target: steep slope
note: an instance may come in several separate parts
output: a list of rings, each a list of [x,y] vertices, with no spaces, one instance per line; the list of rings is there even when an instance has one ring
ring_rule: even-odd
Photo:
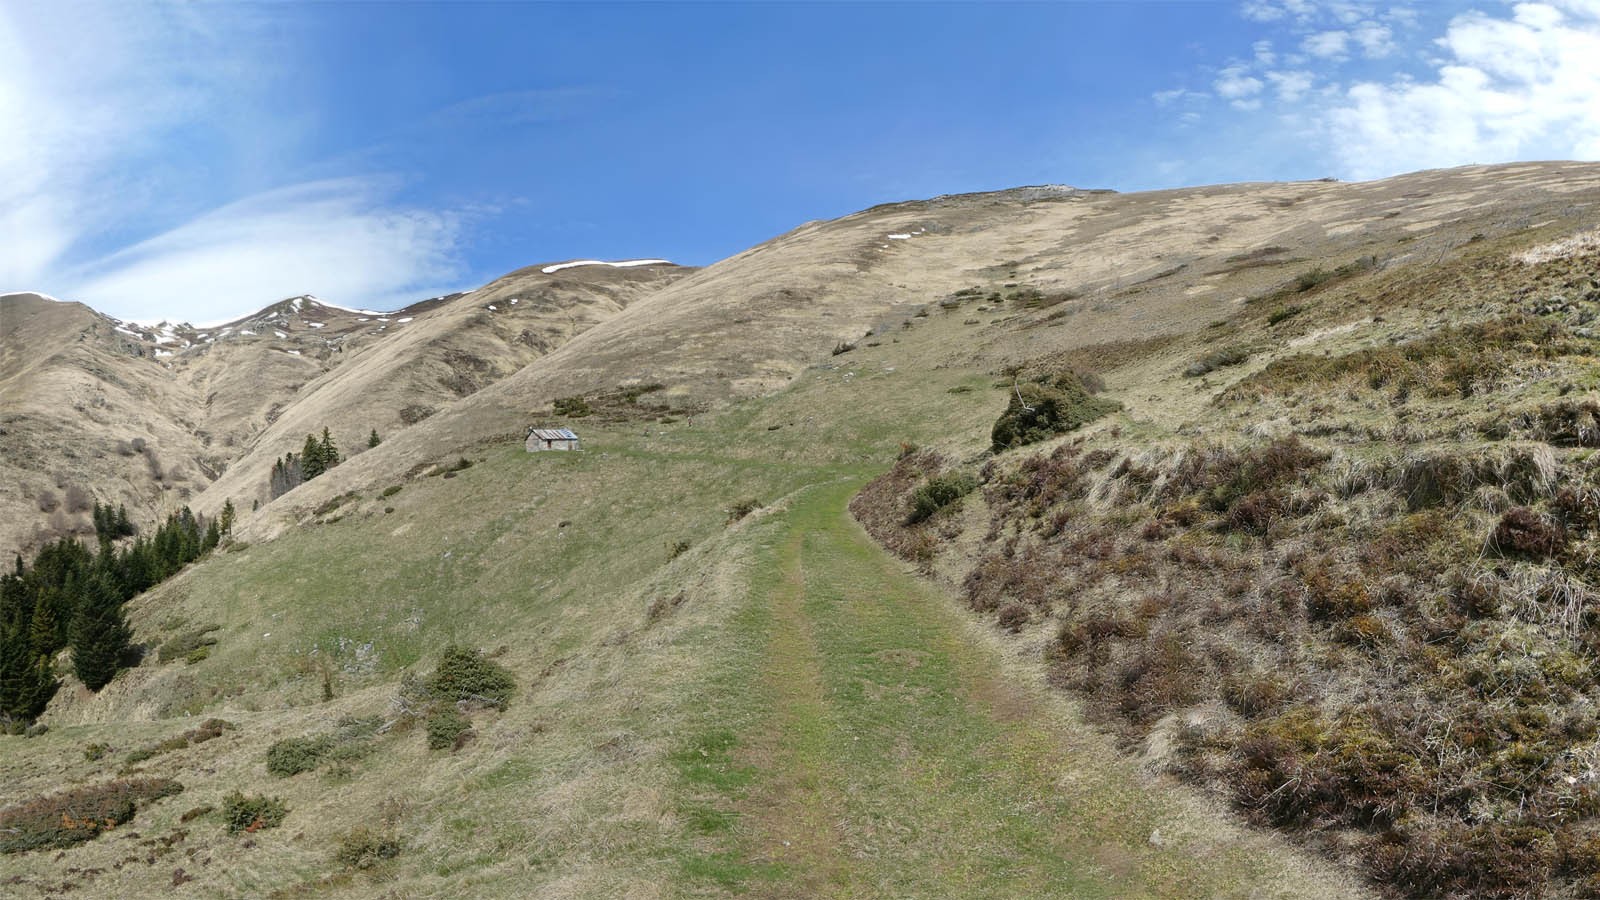
[[[268,475],[274,459],[301,448],[305,436],[327,428],[345,454],[360,453],[374,428],[386,438],[516,372],[590,328],[617,315],[639,298],[694,271],[664,263],[644,266],[585,265],[565,268],[560,264],[533,266],[512,273],[470,293],[426,302],[371,321],[369,332],[392,332],[340,366],[327,370],[302,388],[252,441],[250,451],[238,459],[209,491],[198,507],[211,512],[229,498],[242,507],[268,500]]]
[[[970,334],[928,349],[917,368],[950,364],[993,367],[1107,341],[1195,333],[1246,310],[1249,300],[1297,283],[1302,276],[1354,278],[1377,272],[1421,271],[1470,240],[1581,221],[1600,182],[1600,166],[1553,163],[1446,170],[1359,184],[1325,182],[1231,185],[1125,195],[1047,186],[881,206],[831,222],[811,223],[673,283],[505,380],[451,407],[392,446],[302,490],[262,523],[269,532],[349,488],[395,477],[414,465],[547,418],[555,397],[599,393],[626,383],[662,383],[656,402],[691,410],[773,390],[843,345],[891,342],[925,315],[960,315]],[[1179,416],[1191,405],[1192,390],[1161,395],[1168,415]]]
[[[163,322],[152,325],[117,321],[81,306],[24,293],[0,297],[0,396],[4,397],[5,434],[0,435],[0,549],[25,551],[59,534],[92,532],[86,509],[94,500],[126,504],[136,522],[151,522],[189,502],[226,470],[243,465],[227,485],[235,502],[246,508],[256,499],[266,500],[266,473],[273,459],[299,447],[304,435],[328,427],[345,453],[360,450],[374,427],[387,436],[514,370],[617,312],[639,295],[690,271],[665,264],[639,267],[581,266],[546,275],[536,267],[512,273],[477,291],[430,299],[390,313],[349,310],[309,297],[287,299],[241,319],[203,328]]]
[[[226,453],[210,447],[197,412],[205,405],[189,386],[176,381],[150,344],[131,331],[79,304],[57,302],[37,294],[0,296],[0,429],[0,545],[8,555],[60,534],[93,534],[88,510],[96,499],[126,504],[134,515],[147,519],[185,501],[226,463]]]

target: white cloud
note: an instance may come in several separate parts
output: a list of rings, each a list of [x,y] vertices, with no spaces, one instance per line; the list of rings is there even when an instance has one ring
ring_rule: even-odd
[[[388,182],[368,177],[283,187],[308,177],[298,173],[320,161],[306,158],[302,139],[317,123],[292,93],[302,41],[295,17],[274,6],[107,3],[0,4],[0,253],[0,290],[43,290],[125,317],[213,318],[289,294],[312,291],[360,306],[378,301],[395,290],[449,276],[457,225],[450,216],[395,206]]]
[[[1308,19],[1316,13],[1318,5],[1310,0],[1245,0],[1240,11],[1246,18],[1260,22],[1274,22],[1286,19]]]
[[[1396,50],[1392,31],[1389,27],[1370,21],[1363,21],[1355,25],[1351,32],[1351,37],[1362,47],[1363,53],[1366,57],[1374,59],[1386,57]]]
[[[1235,64],[1222,69],[1213,83],[1213,87],[1219,96],[1228,100],[1243,100],[1260,93],[1264,86],[1262,81],[1248,74],[1248,68],[1241,64]]]
[[[1255,63],[1262,66],[1271,66],[1276,63],[1277,57],[1273,49],[1273,43],[1269,40],[1258,40],[1252,46]]]
[[[1342,59],[1347,56],[1347,47],[1350,37],[1348,32],[1341,30],[1332,30],[1315,33],[1302,40],[1302,49],[1311,56],[1324,59]]]
[[[352,306],[389,308],[453,285],[459,273],[454,255],[460,224],[451,216],[394,208],[389,202],[394,185],[383,179],[359,178],[316,182],[268,192],[229,205],[89,265],[69,281],[67,295],[131,319],[226,320],[287,296],[312,293]]]
[[[1437,43],[1443,57],[1432,79],[1361,83],[1349,89],[1324,118],[1338,158],[1351,177],[1370,178],[1420,168],[1538,158],[1600,159],[1600,20],[1597,3],[1568,1],[1560,6],[1527,2],[1514,6],[1509,17],[1472,12],[1455,18]]]
[[[1311,91],[1315,83],[1315,77],[1312,73],[1304,71],[1273,71],[1266,73],[1266,77],[1273,87],[1279,100],[1285,103],[1296,103]]]

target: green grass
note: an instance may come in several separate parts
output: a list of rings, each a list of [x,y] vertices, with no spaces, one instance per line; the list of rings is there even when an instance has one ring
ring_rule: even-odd
[[[1213,860],[1199,865],[1186,849],[1152,847],[1148,838],[1156,828],[1180,835],[1194,826],[1193,812],[1150,791],[1106,747],[1074,746],[1059,732],[1058,710],[998,678],[993,650],[971,640],[969,621],[940,594],[911,577],[879,551],[843,511],[859,482],[845,478],[805,489],[782,518],[765,523],[749,600],[733,619],[726,656],[698,692],[709,700],[695,720],[700,730],[672,756],[680,771],[680,797],[702,816],[700,852],[681,858],[678,876],[685,895],[714,887],[772,896],[1045,897],[1244,895],[1256,890],[1298,894],[1261,848],[1219,847]]]
[[[283,890],[313,893],[336,871],[327,851],[350,827],[391,821],[406,851],[383,866],[382,883],[346,873],[333,894],[419,896],[1040,896],[1179,895],[1198,864],[1217,891],[1266,883],[1267,852],[1224,832],[1215,863],[1194,863],[1200,851],[1151,849],[1147,825],[1173,815],[1098,743],[1077,723],[1011,721],[995,707],[997,653],[971,645],[968,617],[882,554],[842,512],[855,489],[891,464],[902,442],[980,447],[1004,400],[981,372],[945,370],[904,378],[857,350],[853,377],[814,371],[783,392],[672,426],[588,428],[583,454],[526,454],[517,443],[477,450],[456,477],[413,479],[398,493],[350,501],[338,523],[305,526],[200,564],[131,607],[141,638],[166,639],[196,621],[221,625],[207,660],[150,665],[109,689],[81,724],[59,721],[46,736],[5,745],[0,771],[23,790],[97,776],[107,763],[83,757],[88,741],[123,747],[168,737],[174,728],[140,716],[223,715],[240,726],[224,739],[162,757],[189,788],[180,808],[157,806],[134,823],[147,836],[172,834],[183,808],[218,802],[228,790],[281,795],[290,811],[282,827],[259,833],[250,851],[199,819],[184,843],[215,860],[195,873],[200,895],[257,896]],[[459,751],[428,751],[421,727],[380,733],[340,777],[271,778],[263,754],[277,740],[327,732],[344,716],[389,716],[401,675],[429,673],[448,643],[489,650],[518,680],[509,708],[472,713],[476,740]],[[65,865],[117,872],[79,886],[131,896],[167,888],[172,866],[114,866],[121,847],[98,840],[58,863],[42,856],[7,860],[26,878],[60,884]],[[725,509],[750,496],[764,506],[730,526]]]

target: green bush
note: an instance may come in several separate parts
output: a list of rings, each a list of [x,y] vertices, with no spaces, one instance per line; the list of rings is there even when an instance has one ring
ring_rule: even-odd
[[[281,798],[262,796],[248,796],[238,791],[232,791],[223,798],[222,813],[224,824],[229,833],[253,833],[260,830],[281,825],[289,810]]]
[[[571,418],[581,418],[592,414],[593,410],[589,403],[581,396],[557,398],[553,404],[554,414]]]
[[[1014,385],[1007,408],[996,421],[992,430],[992,449],[996,452],[1041,441],[1070,431],[1121,408],[1120,402],[1091,396],[1077,376],[1070,372],[1046,380]]]
[[[209,741],[221,736],[225,732],[237,727],[233,724],[225,720],[213,718],[204,721],[200,726],[154,744],[135,749],[126,756],[124,764],[130,766],[162,754],[178,750]]]
[[[380,497],[385,498],[392,496],[402,490],[403,485],[396,484],[386,488],[381,492]]]
[[[1291,305],[1274,310],[1268,317],[1268,325],[1276,325],[1304,311],[1305,307],[1300,305]]]
[[[911,525],[925,521],[942,509],[955,503],[975,488],[978,483],[971,476],[960,472],[950,472],[931,478],[913,492],[906,524]]]
[[[368,869],[383,861],[397,857],[402,849],[399,839],[393,831],[382,831],[359,825],[342,835],[334,852],[334,861],[345,868]]]
[[[459,736],[471,728],[470,722],[453,706],[446,705],[439,708],[429,716],[426,725],[428,747],[433,750],[448,749],[452,747]]]
[[[502,708],[507,704],[515,684],[512,674],[504,667],[484,657],[476,651],[454,645],[446,648],[435,671],[426,684],[428,692],[435,699],[451,703],[461,700],[481,700]]]
[[[1183,373],[1188,377],[1198,377],[1209,373],[1217,369],[1240,364],[1248,360],[1251,354],[1248,350],[1242,347],[1233,346],[1220,349],[1207,354],[1187,367]]]
[[[84,757],[86,761],[97,761],[103,758],[110,752],[111,748],[108,744],[96,742],[85,746],[83,750]]]
[[[220,630],[221,626],[214,624],[183,632],[174,636],[162,644],[157,651],[159,661],[165,663],[181,658],[186,659],[199,650],[217,644],[217,639],[210,633]]]
[[[266,751],[266,767],[269,774],[280,777],[288,777],[317,768],[334,747],[333,739],[325,737],[310,737],[290,738],[278,741]]]
[[[146,779],[119,780],[36,798],[0,811],[0,853],[13,853],[46,848],[64,848],[93,838],[132,819],[139,805],[182,792],[182,785],[170,779]]]

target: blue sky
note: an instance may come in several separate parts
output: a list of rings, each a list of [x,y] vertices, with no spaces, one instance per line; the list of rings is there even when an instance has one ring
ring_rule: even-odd
[[[1513,4],[1266,0],[1221,3],[895,4],[142,4],[0,2],[0,290],[38,290],[132,319],[218,320],[306,291],[347,306],[389,307],[484,281],[525,264],[576,257],[664,259],[706,265],[811,219],[835,217],[881,202],[1041,182],[1136,190],[1202,183],[1325,177],[1368,179],[1426,167],[1525,159],[1600,157],[1600,0]]]

